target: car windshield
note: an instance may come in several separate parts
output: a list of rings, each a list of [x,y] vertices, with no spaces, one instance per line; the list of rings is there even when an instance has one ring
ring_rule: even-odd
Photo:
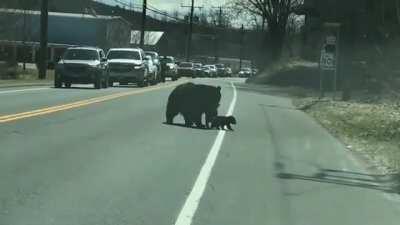
[[[161,60],[165,63],[174,63],[174,60],[171,58],[164,58]]]
[[[64,56],[64,59],[67,60],[99,60],[99,55],[97,51],[95,50],[77,49],[69,49]]]
[[[125,51],[113,50],[108,53],[107,58],[112,60],[113,59],[124,59],[139,60],[141,59],[140,54],[138,51]]]
[[[158,58],[157,57],[157,54],[152,52],[145,52],[146,55],[150,56],[154,59]]]
[[[219,64],[215,66],[219,69],[223,69],[224,67],[224,65]]]

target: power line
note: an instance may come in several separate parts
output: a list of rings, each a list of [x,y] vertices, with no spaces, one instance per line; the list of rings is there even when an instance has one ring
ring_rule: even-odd
[[[168,18],[173,19],[177,21],[183,22],[183,20],[179,18],[172,16],[165,12],[163,12],[159,9],[155,7],[148,4],[147,5],[147,10],[151,11],[160,15],[168,17]],[[120,0],[113,0],[114,2],[126,7],[130,7],[132,6],[133,8],[142,10],[143,8],[143,7],[136,4],[132,4],[132,5]]]

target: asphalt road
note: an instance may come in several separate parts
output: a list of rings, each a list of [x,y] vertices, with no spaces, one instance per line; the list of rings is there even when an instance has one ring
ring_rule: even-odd
[[[197,79],[196,82],[223,86],[220,114],[233,112],[238,122],[233,132],[184,128],[180,126],[163,125],[166,100],[176,82],[141,89],[130,86],[96,90],[86,88],[58,89],[47,87],[34,87],[15,89],[0,89],[0,225],[159,225],[163,224],[190,225],[396,225],[400,223],[400,201],[398,195],[392,192],[397,189],[390,178],[377,176],[366,170],[363,163],[353,156],[334,138],[303,112],[295,110],[288,98],[272,95],[280,92],[272,88],[245,85],[241,79]],[[175,121],[182,124],[182,117]]]

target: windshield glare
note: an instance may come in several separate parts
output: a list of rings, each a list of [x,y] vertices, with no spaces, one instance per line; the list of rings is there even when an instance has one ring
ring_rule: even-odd
[[[165,63],[174,63],[174,61],[170,58],[164,58],[161,60]]]
[[[107,58],[110,59],[124,59],[139,60],[141,59],[140,56],[139,52],[135,51],[116,51],[114,50],[109,52]]]
[[[67,60],[99,60],[99,56],[97,52],[98,51],[93,50],[75,49],[70,49],[72,50],[68,50],[64,56],[64,59]]]

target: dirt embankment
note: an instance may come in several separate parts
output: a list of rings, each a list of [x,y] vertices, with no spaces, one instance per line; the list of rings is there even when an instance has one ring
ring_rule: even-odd
[[[319,78],[318,63],[301,60],[288,60],[290,61],[280,62],[276,63],[270,66],[263,71],[257,76],[249,78],[246,82],[256,84],[267,84],[281,86],[296,86],[306,88],[319,88]]]
[[[314,118],[323,126],[346,145],[349,150],[363,157],[368,163],[368,165],[384,174],[393,173],[400,174],[400,94],[398,91],[400,86],[400,82],[389,82],[388,84],[373,88],[366,86],[361,87],[353,92],[351,101],[346,102],[337,100],[332,100],[332,97],[322,99],[318,99],[319,77],[318,64],[304,61],[293,61],[282,63],[278,63],[266,70],[258,76],[248,79],[247,83],[265,84],[290,87],[290,95],[293,97],[295,106],[304,111]],[[325,96],[333,96],[331,92]],[[338,98],[341,93],[337,93]]]
[[[393,101],[393,103],[377,101],[369,102],[357,101],[345,102],[328,100],[319,102],[308,108],[304,111],[316,119],[322,125],[345,144],[349,150],[359,154],[369,161],[370,165],[385,174],[390,173],[400,173],[400,116],[399,105]],[[311,101],[315,101],[315,98],[303,98],[294,100],[296,106],[300,106],[308,105]]]

